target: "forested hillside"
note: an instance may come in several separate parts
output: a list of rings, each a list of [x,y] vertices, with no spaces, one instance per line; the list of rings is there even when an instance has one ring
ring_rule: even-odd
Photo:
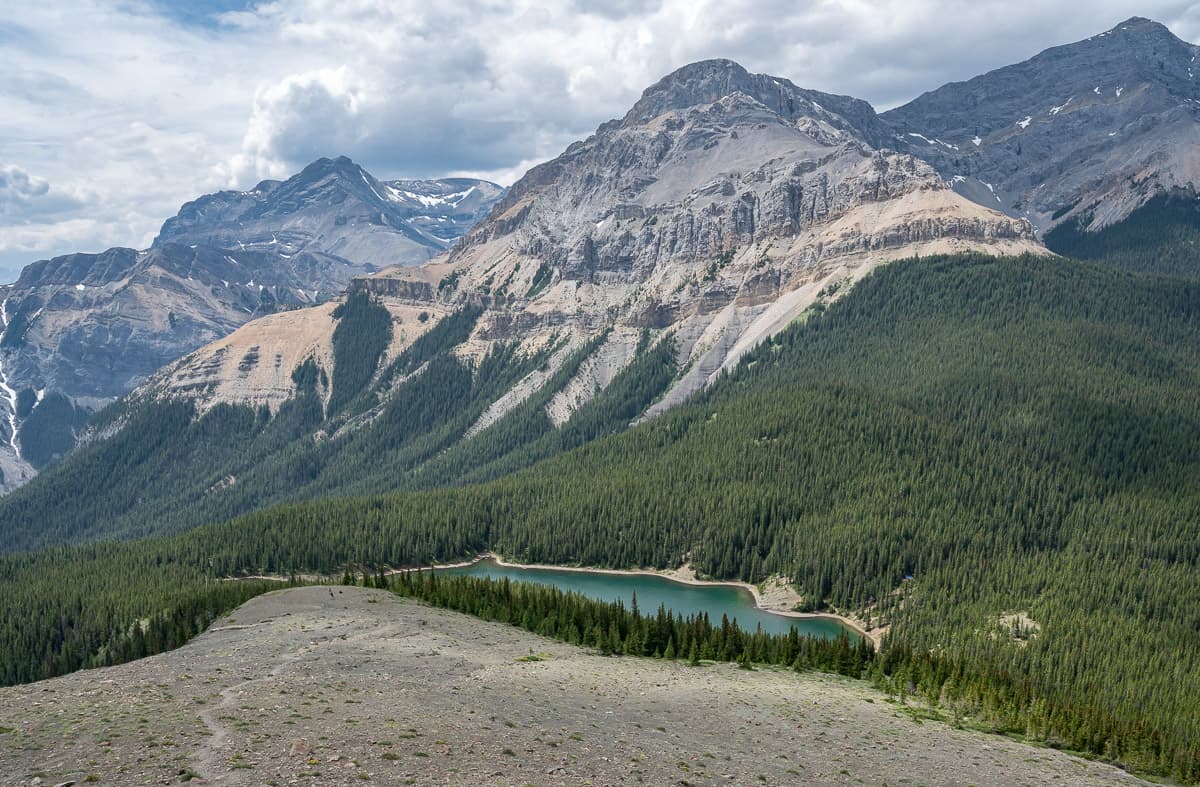
[[[1103,261],[1131,271],[1152,272],[1200,279],[1200,201],[1190,190],[1158,195],[1124,220],[1096,232],[1084,231],[1085,220],[1077,219],[1057,226],[1045,235],[1045,245],[1057,253],[1083,259]]]
[[[815,309],[699,398],[640,427],[574,448],[568,437],[549,437],[538,422],[495,430],[494,448],[455,461],[452,451],[439,456],[457,479],[484,478],[546,455],[547,461],[475,486],[287,504],[169,538],[46,550],[0,558],[0,680],[25,680],[108,659],[139,618],[183,619],[214,576],[408,565],[471,555],[488,548],[529,561],[607,566],[675,566],[689,557],[704,575],[757,581],[776,573],[793,579],[813,606],[855,610],[892,624],[875,668],[877,680],[898,691],[922,694],[1002,730],[1021,733],[1187,781],[1200,781],[1200,423],[1200,283],[1063,259],[959,257],[908,261],[880,269],[826,309]],[[628,399],[652,395],[657,345],[647,340],[641,368],[620,388]],[[620,423],[622,408],[607,403],[598,424]]]
[[[92,426],[101,433],[113,422],[123,425],[110,437],[87,445],[28,485],[0,499],[0,553],[65,543],[172,533],[285,501],[424,488],[493,478],[608,433],[624,430],[667,386],[677,373],[671,339],[654,340],[645,332],[634,359],[605,390],[578,409],[564,426],[556,429],[544,411],[548,401],[603,342],[604,334],[572,353],[548,383],[491,427],[464,441],[468,429],[494,400],[545,362],[558,345],[528,358],[501,344],[476,366],[456,356],[453,350],[467,338],[480,312],[469,308],[446,317],[377,374],[375,370],[392,328],[385,309],[363,294],[353,294],[335,311],[333,379],[313,361],[304,364],[292,375],[299,392],[273,416],[264,408],[220,404],[198,416],[191,401],[122,401],[100,415]],[[325,403],[320,393],[328,384],[331,393]]]

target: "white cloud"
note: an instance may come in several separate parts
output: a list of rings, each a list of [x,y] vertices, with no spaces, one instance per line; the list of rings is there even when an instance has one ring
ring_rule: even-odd
[[[230,167],[231,185],[254,179],[287,177],[293,171],[295,162],[312,160],[329,153],[353,149],[367,132],[362,116],[365,105],[370,103],[369,90],[343,66],[336,69],[323,69],[288,76],[279,82],[259,90],[243,141],[241,152],[233,157]]]
[[[99,250],[109,244],[144,245],[182,202],[219,187],[247,187],[263,177],[285,177],[320,155],[349,155],[382,178],[472,172],[511,182],[531,163],[549,158],[608,118],[622,115],[645,87],[682,64],[710,57],[731,57],[754,71],[778,74],[806,87],[861,96],[886,109],[936,86],[1023,59],[1048,46],[1087,37],[1133,14],[1154,16],[1187,40],[1200,37],[1200,12],[1194,2],[1171,0],[1017,3],[1007,0],[831,0],[815,4],[784,0],[533,0],[430,3],[425,0],[277,0],[247,4],[213,18],[193,9],[183,21],[169,16],[176,5],[166,0],[18,0],[0,25],[0,59],[7,75],[0,83],[0,160],[46,185],[46,195],[0,196],[0,263],[75,250]]]

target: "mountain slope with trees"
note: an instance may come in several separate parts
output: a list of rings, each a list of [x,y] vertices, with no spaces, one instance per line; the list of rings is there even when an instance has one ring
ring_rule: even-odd
[[[216,575],[356,570],[448,560],[488,549],[529,561],[622,567],[693,565],[706,576],[757,581],[775,573],[792,579],[811,607],[858,611],[875,625],[890,624],[873,676],[896,693],[918,693],[993,726],[1187,781],[1200,780],[1200,646],[1200,492],[1200,286],[1190,281],[1062,259],[961,257],[912,260],[878,270],[829,307],[813,310],[702,396],[649,422],[480,485],[289,504],[166,539],[61,548],[0,558],[0,645],[8,681],[87,664],[134,620],[172,612]],[[102,575],[130,577],[120,593]]]

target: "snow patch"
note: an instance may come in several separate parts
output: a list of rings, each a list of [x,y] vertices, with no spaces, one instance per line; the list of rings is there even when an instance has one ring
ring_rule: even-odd
[[[1024,119],[1017,122],[1016,125],[1024,129],[1028,128],[1032,120],[1032,116],[1026,116]]]
[[[1115,92],[1115,96],[1119,98],[1122,94],[1124,90],[1123,86],[1116,88]]]
[[[1070,105],[1073,100],[1073,97],[1070,97],[1064,104],[1053,107],[1049,110],[1049,115],[1054,116],[1058,114]]]
[[[367,178],[366,174],[360,170],[360,176],[364,183],[380,201],[387,201],[371,183]]]
[[[81,283],[77,283],[74,288],[78,291],[82,291],[86,290],[86,286]]]
[[[958,146],[950,144],[935,138],[931,139],[919,133],[913,132],[908,132],[907,136],[919,139],[930,145],[939,145],[952,150],[959,150]]]
[[[383,184],[388,193],[391,202],[405,203],[416,202],[427,208],[433,208],[449,206],[454,207],[475,192],[476,187],[472,186],[465,190],[438,197],[425,195],[401,189],[388,184]]]
[[[981,146],[983,140],[977,135],[972,138],[971,142],[977,147]]]
[[[3,369],[2,360],[0,358],[0,391],[8,402],[9,407],[7,416],[10,429],[10,436],[9,443],[17,458],[21,458],[20,448],[17,439],[17,427],[16,416],[17,396],[15,391],[10,387],[7,376]],[[6,333],[9,323],[7,312],[8,297],[6,297],[0,307],[0,321],[2,321],[2,328],[0,328],[0,338]]]

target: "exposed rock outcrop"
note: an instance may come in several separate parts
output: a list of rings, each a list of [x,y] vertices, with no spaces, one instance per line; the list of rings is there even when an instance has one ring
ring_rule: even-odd
[[[1005,253],[1041,250],[1029,223],[980,206],[953,192],[933,167],[910,154],[876,147],[891,140],[890,130],[863,101],[800,89],[785,80],[749,73],[730,61],[708,61],[685,67],[651,87],[624,118],[603,124],[594,135],[569,147],[560,157],[532,169],[449,254],[424,267],[397,267],[354,281],[350,289],[374,293],[393,306],[446,310],[479,305],[485,310],[462,353],[481,357],[497,342],[515,342],[531,352],[557,341],[575,349],[604,329],[614,329],[613,338],[551,402],[547,413],[558,424],[629,362],[640,328],[676,333],[680,365],[689,370],[653,413],[683,399],[808,307],[827,283],[859,277],[884,260],[937,251],[977,249]],[[551,364],[496,401],[470,433],[489,425],[551,378],[556,365]],[[156,383],[171,391],[183,371],[203,361],[199,353]]]

